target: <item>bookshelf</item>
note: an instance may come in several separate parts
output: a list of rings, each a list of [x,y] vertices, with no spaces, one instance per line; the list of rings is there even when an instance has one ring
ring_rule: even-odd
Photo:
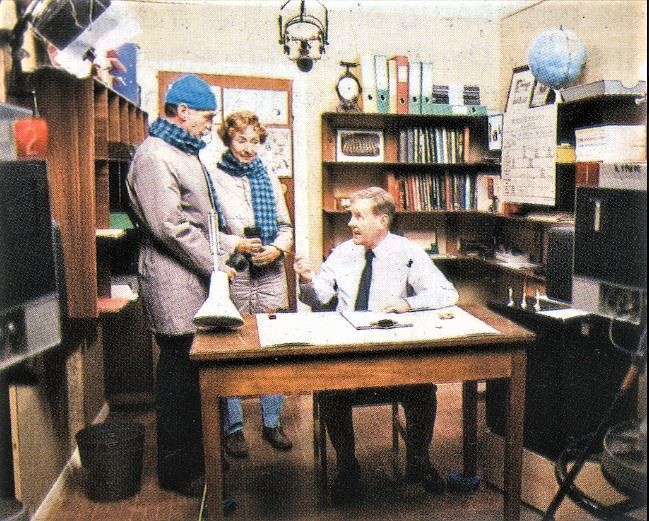
[[[519,213],[512,213],[509,206],[502,212],[491,212],[487,186],[488,179],[500,175],[499,157],[488,150],[487,116],[452,116],[374,113],[325,113],[321,115],[323,252],[326,257],[332,248],[348,239],[348,214],[341,204],[352,191],[370,185],[382,186],[395,197],[397,212],[393,230],[414,240],[426,248],[435,240],[438,253],[432,255],[436,262],[453,280],[470,287],[469,300],[477,293],[488,299],[506,299],[508,286],[514,287],[518,299],[523,289],[532,296],[537,288],[544,293],[548,228],[555,226],[574,226],[574,206],[576,163],[563,160],[557,162],[557,193],[554,207],[538,207],[530,205],[516,205]],[[646,121],[644,109],[635,103],[636,96],[601,96],[559,104],[557,120],[557,144],[575,145],[575,128],[606,123],[624,123]],[[380,132],[381,153],[370,159],[361,156],[354,161],[341,147],[340,130],[370,134]],[[483,254],[475,245],[495,247],[502,245],[528,255],[533,267],[504,264]],[[372,146],[356,146],[360,153],[371,151]],[[439,142],[436,137],[443,132],[447,137]],[[439,154],[440,143],[447,151]]]
[[[128,235],[127,231],[111,228],[111,210],[119,210],[124,201],[123,185],[121,181],[126,174],[132,151],[145,137],[147,125],[147,114],[129,100],[94,79],[78,79],[58,69],[44,68],[36,71],[29,78],[37,97],[41,115],[48,121],[49,135],[47,162],[54,219],[60,224],[64,254],[68,316],[78,319],[98,318],[102,313],[115,313],[121,311],[130,301],[111,297],[111,259],[119,255]]]
[[[360,114],[324,113],[322,117],[322,205],[325,243],[323,251],[327,254],[330,249],[347,238],[346,213],[340,204],[352,191],[370,185],[382,186],[394,196],[397,203],[397,218],[395,224],[399,232],[419,232],[442,226],[447,214],[478,209],[476,179],[483,175],[498,175],[499,167],[487,149],[487,117],[478,116],[444,116],[401,114],[364,113]],[[353,142],[356,135],[380,133],[382,150],[374,159],[363,155],[364,145]],[[348,150],[341,146],[340,131],[350,136]],[[361,154],[355,159],[349,157],[349,150],[354,151],[354,144]],[[466,189],[469,185],[472,191],[470,195]]]

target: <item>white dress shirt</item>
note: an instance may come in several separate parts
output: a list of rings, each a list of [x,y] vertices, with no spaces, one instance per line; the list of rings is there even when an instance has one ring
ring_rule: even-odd
[[[452,283],[448,281],[422,248],[408,239],[390,233],[373,249],[374,255],[368,306],[369,311],[382,311],[386,305],[398,299],[405,299],[412,310],[440,308],[455,305],[458,299],[458,294]],[[300,300],[310,306],[329,303],[334,296],[338,296],[337,311],[354,310],[361,274],[365,264],[365,248],[349,240],[336,247],[322,265],[317,276],[309,282],[300,282]]]

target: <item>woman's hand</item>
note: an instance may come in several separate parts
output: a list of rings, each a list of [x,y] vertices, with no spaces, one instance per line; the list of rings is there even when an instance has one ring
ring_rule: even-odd
[[[252,255],[251,258],[252,264],[255,266],[260,267],[268,265],[274,262],[281,256],[282,252],[280,249],[272,245],[268,245],[261,248],[261,251]]]
[[[260,238],[245,238],[241,237],[235,249],[238,252],[243,254],[252,255],[261,251],[262,249],[262,243]]]

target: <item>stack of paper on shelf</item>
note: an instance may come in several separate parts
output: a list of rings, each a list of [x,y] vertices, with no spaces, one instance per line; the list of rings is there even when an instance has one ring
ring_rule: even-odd
[[[646,81],[640,81],[634,86],[626,87],[618,80],[603,80],[595,82],[569,87],[561,90],[560,92],[564,102],[571,102],[603,95],[646,95],[647,89]]]
[[[463,101],[464,105],[480,105],[480,91],[479,86],[471,85],[465,85],[463,89]]]
[[[433,85],[432,92],[433,103],[438,104],[449,104],[449,89],[448,85]]]

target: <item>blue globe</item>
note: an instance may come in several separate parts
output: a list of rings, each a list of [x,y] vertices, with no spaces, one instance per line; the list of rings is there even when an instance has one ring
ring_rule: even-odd
[[[586,46],[574,32],[561,28],[552,28],[541,33],[531,43],[528,50],[528,63],[531,71],[537,81],[554,89],[559,89],[577,79],[580,75],[587,56]]]

